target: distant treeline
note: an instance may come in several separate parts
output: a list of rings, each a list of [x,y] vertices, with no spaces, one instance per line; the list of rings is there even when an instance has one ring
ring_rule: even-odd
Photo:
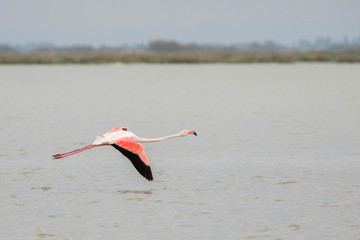
[[[111,46],[94,47],[87,45],[57,46],[48,43],[36,44],[31,44],[23,46],[12,46],[4,44],[0,45],[0,64],[61,64],[74,63],[78,64],[97,63],[137,63],[141,62],[146,63],[241,63],[264,62],[282,62],[280,63],[312,61],[313,62],[360,62],[360,40],[355,40],[350,43],[345,41],[343,44],[331,44],[331,41],[324,39],[313,44],[307,43],[301,48],[289,48],[270,41],[263,43],[253,43],[245,45],[210,45],[193,43],[185,44],[174,41],[159,40],[151,42],[147,45],[139,45],[115,47]]]
[[[252,52],[278,52],[319,51],[360,51],[360,39],[354,39],[351,43],[347,41],[340,43],[332,43],[330,39],[326,38],[321,38],[316,41],[312,43],[312,42],[304,40],[300,41],[297,45],[291,47],[287,46],[271,41],[267,41],[264,43],[257,43],[259,42],[237,44],[227,45],[205,44],[200,45],[195,43],[185,44],[179,43],[175,41],[167,41],[161,40],[150,42],[146,48],[146,50],[157,52],[193,52],[210,51],[231,52],[235,51]]]
[[[166,52],[202,52],[206,51],[227,52],[241,51],[246,52],[294,52],[303,51],[307,52],[312,51],[360,51],[360,37],[351,40],[351,41],[345,38],[340,42],[335,42],[328,38],[319,38],[312,42],[307,40],[301,40],[291,46],[284,45],[273,41],[245,43],[230,44],[226,45],[222,44],[208,44],[186,43],[180,43],[176,41],[162,40],[151,41],[150,43],[145,44],[110,46],[103,45],[105,46],[96,47],[89,45],[81,45],[59,46],[49,43],[30,43],[22,45],[18,45],[0,44],[0,54],[23,53],[47,53],[51,52],[60,53],[76,53],[113,52],[139,51]]]
[[[273,62],[282,63],[305,62],[337,62],[360,63],[360,51],[338,52],[327,52],[323,51],[313,52],[243,52],[239,51],[227,52],[171,52],[173,53],[166,52],[162,53],[158,52],[144,51],[139,52],[103,53],[98,52],[94,53],[24,53],[0,55],[0,64],[94,64],[117,63],[206,63],[266,63]]]

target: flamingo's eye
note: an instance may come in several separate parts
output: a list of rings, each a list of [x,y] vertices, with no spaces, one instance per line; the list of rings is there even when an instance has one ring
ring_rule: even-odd
[[[124,131],[128,131],[126,130],[128,129],[123,127],[122,130]]]

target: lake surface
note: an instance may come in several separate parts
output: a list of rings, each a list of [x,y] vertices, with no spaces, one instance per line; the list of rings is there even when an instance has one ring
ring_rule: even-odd
[[[178,65],[119,65],[0,66],[0,193],[0,239],[260,239],[360,239],[360,64],[328,64]],[[91,143],[97,135],[123,125],[140,137],[159,137],[176,133],[184,129],[195,129],[199,135],[143,144],[152,167],[154,182],[146,181],[123,155],[111,147],[95,148],[64,159],[52,160],[51,155],[73,150]]]

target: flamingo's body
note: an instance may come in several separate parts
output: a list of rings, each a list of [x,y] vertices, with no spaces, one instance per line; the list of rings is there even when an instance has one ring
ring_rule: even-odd
[[[176,137],[182,137],[191,134],[198,135],[192,130],[184,130],[177,134],[153,139],[140,138],[133,133],[128,131],[123,127],[119,127],[111,130],[107,132],[101,137],[98,136],[95,141],[91,144],[79,149],[66,153],[53,155],[53,158],[56,159],[62,158],[96,147],[102,146],[111,145],[118,150],[130,160],[139,173],[145,177],[149,181],[153,180],[152,174],[149,161],[146,157],[143,146],[138,142],[153,142],[160,141]]]

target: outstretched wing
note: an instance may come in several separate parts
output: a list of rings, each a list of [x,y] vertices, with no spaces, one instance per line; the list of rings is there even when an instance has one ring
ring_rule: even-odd
[[[139,173],[147,179],[148,180],[152,182],[153,178],[149,162],[145,154],[144,149],[142,145],[130,139],[130,137],[125,137],[117,140],[112,146],[118,150],[125,156],[130,160]]]

